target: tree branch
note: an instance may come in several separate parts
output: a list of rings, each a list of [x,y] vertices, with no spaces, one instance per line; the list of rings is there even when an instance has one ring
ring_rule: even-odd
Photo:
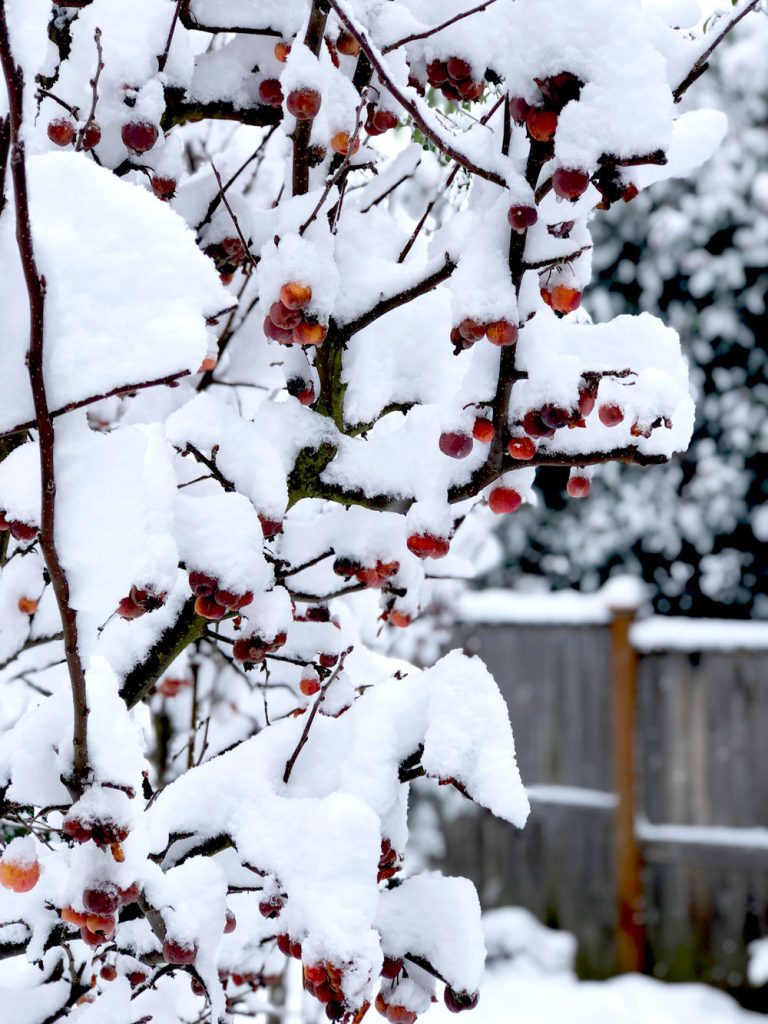
[[[382,299],[367,312],[356,319],[340,326],[341,333],[347,338],[362,330],[386,314],[430,291],[438,285],[449,278],[456,268],[456,264],[446,253],[443,265],[416,284],[394,295]]]
[[[686,76],[673,92],[674,103],[679,103],[690,86],[707,70],[709,59],[716,49],[743,18],[758,7],[761,0],[749,0],[744,7],[730,18],[722,30],[700,56]]]
[[[456,149],[454,145],[446,141],[427,121],[419,108],[419,103],[395,84],[379,52],[368,39],[366,34],[350,17],[340,0],[328,0],[344,27],[360,44],[381,81],[409,114],[425,136],[433,142],[439,150],[476,175],[505,188],[508,184],[501,176],[478,165],[468,156]]]
[[[411,42],[429,37],[436,34],[459,21],[469,17],[474,14],[481,12],[497,1],[495,0],[484,0],[486,1],[469,10],[453,17],[437,26],[419,33],[415,33],[402,38],[396,42],[384,47],[381,52],[385,55],[398,48]]]
[[[292,195],[305,195],[309,189],[309,147],[312,131],[313,119],[297,120],[293,135]],[[313,0],[310,16],[304,39],[304,44],[317,58],[322,48],[328,12],[328,8],[324,0]]]
[[[310,731],[313,723],[321,705],[324,701],[329,688],[342,671],[348,650],[340,655],[338,663],[329,678],[322,687],[308,717],[303,731],[296,747],[286,763],[283,778],[284,784],[288,783],[297,759],[308,740]]]
[[[77,616],[70,604],[69,584],[56,547],[55,524],[56,481],[54,456],[55,434],[53,421],[48,408],[43,362],[45,299],[45,280],[37,271],[30,217],[23,133],[23,72],[13,56],[4,4],[0,4],[0,58],[8,94],[11,131],[11,168],[16,216],[16,238],[27,290],[30,320],[30,343],[27,361],[39,439],[42,502],[40,544],[51,581],[63,626],[65,654],[73,697],[73,755],[72,772],[67,784],[73,795],[81,795],[88,777],[87,728],[88,713],[85,677],[78,649]]]
[[[164,385],[171,387],[176,387],[178,381],[190,375],[189,370],[183,370],[165,377],[143,382],[119,386],[101,394],[71,402],[50,412],[52,419],[78,409],[83,408],[109,398],[128,395],[149,388]],[[35,428],[37,424],[37,420],[31,420],[0,432],[0,438],[7,437],[20,432]]]

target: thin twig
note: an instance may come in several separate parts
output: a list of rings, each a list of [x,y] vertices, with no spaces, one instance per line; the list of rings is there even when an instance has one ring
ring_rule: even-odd
[[[424,213],[415,227],[408,241],[398,257],[398,263],[403,263],[417,239],[433,209],[442,195],[449,189],[461,169],[461,165],[456,163],[443,186],[428,205]],[[481,120],[481,124],[485,125],[505,100],[505,96],[501,96]]]
[[[238,220],[224,192],[224,188],[221,177],[211,158],[210,163],[219,187],[221,199],[232,220],[249,262],[253,268],[256,268],[257,262],[252,253],[240,227]]]
[[[190,371],[184,370],[167,376],[148,381],[119,386],[103,393],[71,402],[50,412],[51,419],[53,419],[77,409],[83,408],[108,398],[129,395],[135,392],[162,385],[173,387],[177,386],[177,382],[183,378],[190,375]],[[21,431],[36,428],[37,420],[30,420],[0,432],[0,438],[12,435]]]
[[[699,57],[689,72],[673,92],[674,103],[679,103],[687,90],[708,68],[708,62],[715,50],[742,19],[757,8],[761,0],[749,0],[745,7],[731,18],[728,21],[723,29]]]
[[[92,88],[92,102],[89,115],[83,126],[78,133],[75,145],[75,151],[81,151],[83,147],[83,141],[88,130],[95,121],[95,116],[99,98],[98,89],[98,85],[101,74],[104,68],[103,55],[103,50],[101,42],[101,37],[102,33],[100,28],[96,27],[94,34],[94,38],[97,50],[97,67],[94,77],[89,81]]]
[[[63,626],[65,652],[73,698],[73,761],[68,786],[73,795],[82,794],[88,776],[87,725],[88,712],[85,675],[78,649],[77,614],[71,605],[68,578],[58,555],[55,536],[56,486],[54,453],[55,435],[53,420],[48,407],[43,361],[44,351],[45,279],[38,273],[32,236],[23,134],[23,73],[12,53],[4,2],[0,7],[0,59],[7,89],[11,128],[11,168],[16,216],[16,238],[27,290],[30,318],[30,340],[27,361],[39,439],[41,485],[41,519],[40,544],[56,599]]]
[[[181,9],[184,0],[177,0],[176,7],[172,19],[164,50],[162,54],[158,59],[158,71],[163,74],[168,58],[172,42],[175,32]]]
[[[384,47],[381,52],[385,55],[394,50],[411,42],[429,37],[462,20],[474,14],[481,12],[497,1],[495,0],[486,0],[483,3],[463,13],[457,15],[437,26],[419,33],[412,34]]]
[[[329,688],[342,671],[345,659],[351,648],[341,655],[338,663],[331,675],[321,689],[306,722],[303,732],[294,751],[286,763],[283,778],[284,784],[288,783],[296,761],[308,739],[312,725],[321,705],[324,701]]]
[[[355,128],[348,145],[346,153],[337,171],[327,181],[324,189],[315,207],[306,220],[300,227],[298,233],[302,237],[306,230],[317,217],[333,187],[349,170],[352,156],[355,150],[362,126],[360,116],[367,99],[367,90],[364,90],[356,111],[355,120]]]

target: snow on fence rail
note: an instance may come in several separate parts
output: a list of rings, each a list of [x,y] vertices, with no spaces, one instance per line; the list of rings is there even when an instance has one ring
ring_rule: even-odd
[[[594,594],[484,592],[465,594],[459,606],[460,640],[470,653],[480,653],[497,678],[508,703],[517,741],[519,764],[533,808],[528,827],[515,836],[483,819],[459,821],[449,843],[449,869],[472,873],[489,903],[514,902],[578,935],[581,970],[593,976],[649,966],[675,980],[698,978],[735,988],[746,975],[746,944],[768,929],[763,910],[768,899],[768,623],[642,617],[638,588],[625,580]]]

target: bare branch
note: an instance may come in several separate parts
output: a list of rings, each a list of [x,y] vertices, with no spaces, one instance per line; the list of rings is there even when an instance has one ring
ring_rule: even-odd
[[[474,14],[481,12],[497,1],[495,0],[484,0],[486,1],[469,10],[453,17],[437,26],[419,33],[415,33],[402,38],[396,42],[388,45],[382,49],[382,54],[386,54],[402,46],[414,41],[426,38],[438,33],[448,27]]]
[[[761,0],[748,0],[744,7],[728,19],[723,29],[718,33],[713,41],[702,53],[686,76],[673,92],[673,97],[676,103],[680,102],[688,89],[708,68],[708,61],[716,49],[743,18],[758,7]]]
[[[135,392],[158,386],[175,387],[181,379],[190,375],[188,369],[157,379],[119,386],[103,393],[71,402],[50,412],[50,417],[53,419],[77,409],[83,408],[108,398],[129,395]],[[0,439],[20,432],[35,428],[37,424],[37,420],[30,420],[0,432]]]
[[[76,140],[75,147],[75,151],[81,151],[83,147],[83,141],[89,128],[94,124],[96,111],[99,99],[98,88],[99,79],[104,68],[103,55],[103,50],[101,42],[101,29],[97,27],[94,33],[94,38],[97,50],[97,67],[94,77],[89,81],[92,88],[92,103],[88,118],[78,133]]]
[[[30,344],[28,354],[28,370],[39,438],[42,501],[40,543],[63,625],[65,653],[73,698],[73,764],[68,786],[75,796],[82,792],[88,776],[87,729],[88,712],[84,671],[79,655],[76,611],[71,607],[68,579],[59,558],[55,538],[56,482],[54,456],[55,436],[53,420],[48,407],[43,362],[45,302],[45,282],[37,270],[31,228],[23,133],[23,72],[16,62],[11,49],[5,6],[0,3],[0,58],[8,95],[11,131],[11,168],[16,216],[16,238],[27,290],[30,318]]]
[[[287,784],[299,755],[307,742],[312,725],[321,705],[324,701],[329,688],[342,671],[346,657],[350,650],[340,655],[338,663],[327,681],[323,685],[312,709],[308,716],[303,732],[295,749],[286,764],[282,781]]]

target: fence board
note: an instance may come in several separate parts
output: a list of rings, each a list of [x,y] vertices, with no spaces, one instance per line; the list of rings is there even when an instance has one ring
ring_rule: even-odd
[[[672,649],[657,650],[648,645],[640,652],[637,714],[638,808],[651,827],[639,832],[643,840],[647,965],[656,975],[674,980],[699,979],[736,990],[744,983],[747,942],[768,932],[768,833],[699,832],[676,837],[654,832],[653,824],[768,830],[768,649],[763,650],[743,625],[741,650],[719,651],[701,628],[699,649],[686,650],[671,630]],[[481,656],[494,674],[509,707],[523,780],[527,785],[573,786],[605,792],[612,791],[610,626],[518,622],[465,627],[460,637],[466,649]],[[579,968],[585,976],[604,977],[615,969],[615,866],[613,858],[614,813],[610,809],[537,803],[522,834],[473,809],[448,826],[449,844],[444,869],[474,878],[486,907],[512,903],[528,908],[542,920],[574,932],[579,940]]]

